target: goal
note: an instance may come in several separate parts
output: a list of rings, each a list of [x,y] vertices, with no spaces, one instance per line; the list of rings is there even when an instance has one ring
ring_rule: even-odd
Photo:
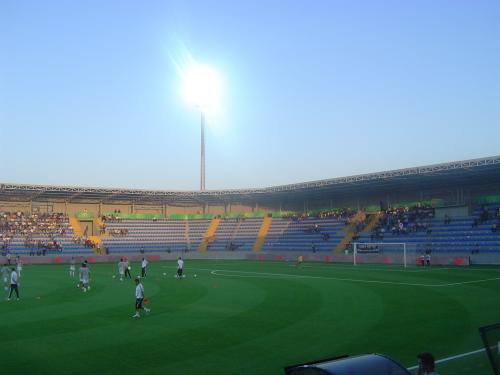
[[[403,242],[399,243],[371,243],[356,242],[352,243],[353,263],[355,265],[362,263],[372,263],[402,265],[406,268],[409,265],[416,265],[418,254],[416,253],[414,244],[408,244]]]

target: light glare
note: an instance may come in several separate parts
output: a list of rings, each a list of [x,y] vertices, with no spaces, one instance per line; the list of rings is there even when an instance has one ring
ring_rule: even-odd
[[[213,69],[208,66],[199,64],[194,64],[183,72],[182,95],[188,104],[195,106],[201,109],[202,111],[211,113],[218,112],[221,106],[222,86],[219,74]]]

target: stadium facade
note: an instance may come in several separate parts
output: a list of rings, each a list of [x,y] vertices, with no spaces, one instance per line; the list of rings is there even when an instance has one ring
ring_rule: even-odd
[[[389,206],[406,202],[433,201],[444,207],[471,207],[488,197],[500,195],[500,156],[490,157],[366,174],[263,188],[196,191],[153,190],[51,186],[4,183],[0,184],[0,211],[47,212],[58,212],[71,215],[84,211],[92,212],[98,215],[117,210],[123,213],[158,213],[166,216],[172,214],[213,214],[282,211],[306,212],[311,210],[340,208],[347,207],[358,209],[376,210],[381,206]]]

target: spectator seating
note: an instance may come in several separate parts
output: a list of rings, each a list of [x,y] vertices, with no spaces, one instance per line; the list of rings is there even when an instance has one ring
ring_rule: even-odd
[[[35,232],[30,238],[32,246],[27,246],[26,241],[23,235],[19,234],[14,235],[6,248],[2,250],[3,255],[8,251],[14,256],[19,255],[39,255],[44,254],[51,255],[58,254],[85,255],[93,253],[93,249],[86,247],[82,244],[74,242],[74,234],[67,218],[64,218],[60,224],[61,227],[64,228],[64,233],[55,235],[51,238],[45,233]],[[39,241],[45,244],[54,239],[60,247],[60,249],[47,249],[45,250],[37,245]]]
[[[393,233],[390,229],[385,232],[383,238],[376,238],[375,234],[375,230],[371,233],[361,233],[360,238],[356,241],[365,243],[376,242],[381,243],[400,242],[404,242],[412,246],[417,253],[427,252],[438,253],[460,253],[467,254],[500,252],[500,232],[492,232],[492,224],[500,225],[500,218],[495,217],[499,205],[490,205],[485,208],[491,213],[489,220],[481,222],[480,219],[481,207],[474,208],[471,216],[457,217],[449,217],[449,223],[445,223],[445,219],[441,218],[424,218],[417,221],[427,226],[426,230],[409,231],[406,233]]]
[[[452,217],[448,221],[425,214],[415,214],[411,211],[390,212],[386,215],[394,215],[391,220],[379,219],[385,230],[381,236],[380,227],[371,230],[359,231],[355,241],[366,243],[383,243],[406,242],[415,252],[450,253],[464,253],[462,254],[500,252],[500,232],[493,231],[494,225],[500,226],[499,204],[474,207],[470,216]],[[177,220],[173,219],[124,219],[105,221],[107,234],[101,237],[102,245],[111,253],[198,251],[211,223],[210,219]],[[322,218],[301,216],[292,218],[273,218],[260,251],[274,252],[285,251],[318,252],[332,252],[345,236],[346,221],[350,217],[330,216]],[[208,243],[207,251],[251,251],[262,223],[263,218],[223,218]],[[63,254],[91,254],[93,250],[73,241],[74,233],[66,217],[60,224],[64,229],[63,234],[59,233],[53,238],[61,245]],[[22,235],[15,234],[7,247],[12,254],[29,254],[30,250],[26,245]],[[49,235],[42,233],[35,233],[32,237],[32,241],[47,241]],[[392,231],[399,218],[404,222],[404,230]],[[46,254],[60,254],[59,250],[49,250]],[[127,234],[121,235],[113,235],[122,232]],[[374,218],[369,216],[366,222]]]

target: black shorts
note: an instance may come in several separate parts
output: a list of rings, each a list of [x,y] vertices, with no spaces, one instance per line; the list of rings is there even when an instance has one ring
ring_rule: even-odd
[[[135,304],[135,308],[138,309],[142,309],[143,298],[137,298]]]
[[[183,270],[184,269],[181,268],[177,269],[177,272],[178,276],[182,276],[183,272]]]

